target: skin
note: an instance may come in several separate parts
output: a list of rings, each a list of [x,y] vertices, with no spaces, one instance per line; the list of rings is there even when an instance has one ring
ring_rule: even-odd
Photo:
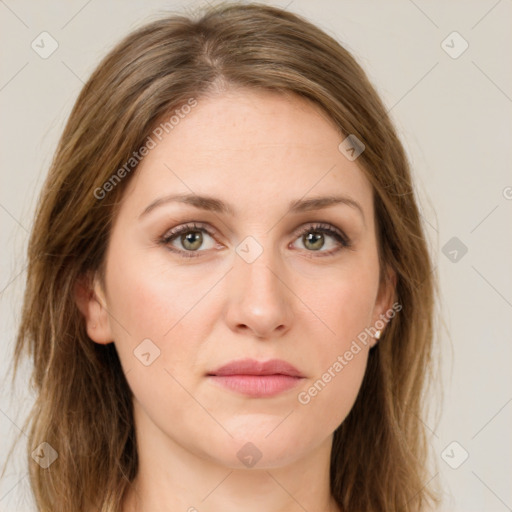
[[[91,340],[103,344],[114,342],[134,398],[134,412],[140,465],[138,474],[125,500],[123,511],[268,511],[339,510],[329,492],[329,464],[333,433],[349,413],[359,391],[373,339],[305,406],[298,401],[297,393],[310,388],[349,347],[354,339],[392,306],[394,275],[381,287],[371,184],[355,161],[349,161],[337,148],[343,138],[321,109],[299,97],[262,91],[233,90],[198,100],[198,104],[143,160],[128,186],[112,230],[106,258],[105,284],[94,278],[91,293],[77,296]],[[248,357],[263,361],[277,357],[291,363],[306,376],[297,387],[270,398],[250,398],[214,384],[205,374],[231,360]],[[215,197],[231,204],[237,215],[202,210],[187,204],[168,202],[139,217],[149,204],[164,195],[191,192]],[[360,205],[362,212],[346,203],[300,213],[288,212],[290,201],[335,193],[349,197]],[[167,245],[156,242],[172,228],[194,221],[207,226],[213,236],[203,232],[203,242],[181,243],[179,236]],[[351,241],[351,248],[342,247],[330,234],[310,243],[299,231],[318,222],[327,223],[342,231]],[[237,246],[249,235],[259,242],[263,252],[250,264],[236,253]],[[133,352],[148,337],[161,353],[149,366],[143,365]],[[258,448],[262,458],[249,469],[236,455],[248,441]],[[186,259],[168,248],[184,251],[199,253],[198,257]]]

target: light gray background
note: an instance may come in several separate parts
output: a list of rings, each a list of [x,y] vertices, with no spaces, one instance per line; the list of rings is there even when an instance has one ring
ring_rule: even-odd
[[[443,509],[460,512],[512,510],[512,391],[510,366],[512,353],[512,196],[511,147],[512,74],[510,61],[512,4],[511,0],[469,1],[323,1],[287,0],[269,3],[306,16],[344,44],[365,68],[392,113],[411,160],[416,184],[441,283],[442,311],[448,329],[440,331],[444,404],[440,421],[425,419],[438,468],[431,471],[431,482],[440,481],[446,490]],[[84,81],[111,46],[132,29],[155,18],[159,11],[195,7],[199,2],[73,0],[68,2],[15,0],[0,0],[1,62],[0,66],[1,156],[0,216],[2,357],[0,363],[0,463],[1,465],[31,403],[25,372],[15,395],[10,394],[8,376],[25,275],[25,249],[36,199],[66,119]],[[23,450],[24,433],[6,477],[0,483],[0,511],[32,510]],[[45,60],[31,48],[31,44],[45,30],[58,42],[58,49]],[[466,254],[445,244],[454,236],[468,248]],[[457,31],[470,47],[455,59],[464,42],[453,31]],[[457,469],[451,468],[461,461],[466,451],[470,457]]]

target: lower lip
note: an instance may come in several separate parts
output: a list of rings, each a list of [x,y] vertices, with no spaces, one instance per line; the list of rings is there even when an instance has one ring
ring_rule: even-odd
[[[236,392],[253,397],[271,397],[294,387],[303,379],[300,377],[295,377],[278,374],[273,375],[237,375],[217,376],[213,375],[209,377],[221,385]]]

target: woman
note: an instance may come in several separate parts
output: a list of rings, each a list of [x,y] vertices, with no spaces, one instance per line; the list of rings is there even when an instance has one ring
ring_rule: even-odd
[[[425,431],[421,422],[422,398],[431,364],[434,292],[432,269],[405,154],[384,107],[358,63],[337,42],[304,19],[272,6],[235,4],[212,8],[197,20],[171,15],[138,29],[113,49],[97,68],[81,92],[64,131],[41,196],[30,241],[26,295],[15,355],[16,366],[26,351],[33,359],[37,399],[30,419],[29,458],[31,484],[40,511],[232,510],[419,511],[437,501],[427,484]]]

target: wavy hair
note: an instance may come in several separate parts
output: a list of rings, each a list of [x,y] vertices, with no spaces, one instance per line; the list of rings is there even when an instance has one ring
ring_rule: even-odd
[[[192,98],[198,99],[233,87],[259,89],[298,95],[320,106],[344,135],[353,134],[366,145],[357,162],[372,185],[381,270],[392,268],[396,274],[395,301],[402,305],[402,312],[391,321],[382,339],[370,352],[364,380],[352,410],[334,434],[330,468],[331,493],[343,511],[418,512],[439,499],[427,486],[428,444],[422,418],[426,386],[431,379],[436,283],[406,154],[383,103],[354,57],[331,36],[298,15],[265,4],[219,4],[191,17],[168,13],[132,32],[108,53],[83,87],[66,124],[40,196],[29,242],[26,288],[14,355],[14,375],[24,355],[34,363],[31,382],[37,397],[26,424],[29,428],[28,455],[30,482],[40,512],[89,511],[120,512],[126,491],[138,470],[131,394],[113,343],[101,346],[88,338],[84,320],[73,297],[78,282],[91,273],[102,272],[110,231],[125,187],[136,172],[136,166],[99,201],[97,192],[145,141],[159,121]],[[48,442],[58,453],[58,460],[47,471],[34,462],[29,453],[42,442]]]

